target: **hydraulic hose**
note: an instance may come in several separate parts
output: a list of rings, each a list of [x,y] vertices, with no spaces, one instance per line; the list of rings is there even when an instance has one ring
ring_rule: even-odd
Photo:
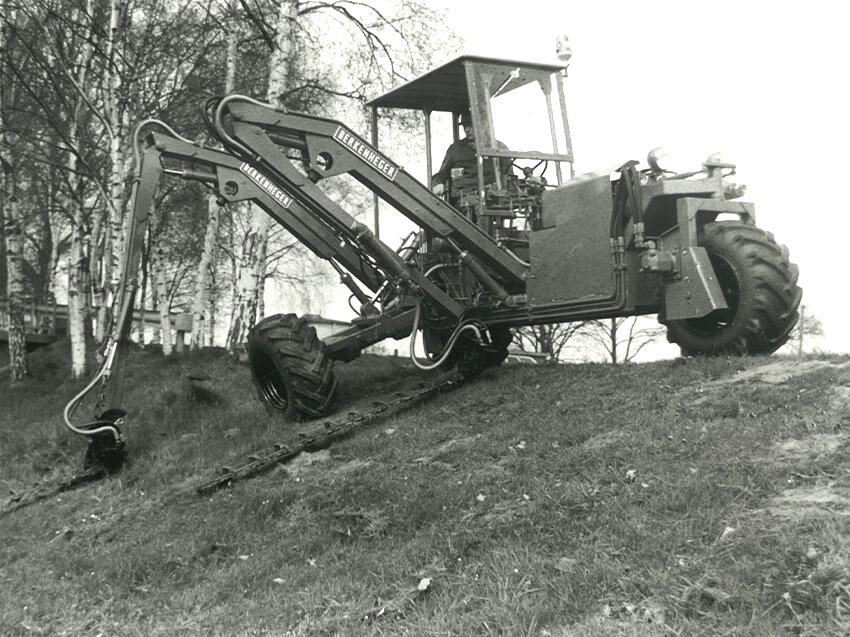
[[[415,355],[415,343],[421,317],[422,303],[418,302],[416,308],[412,331],[411,331],[409,351],[411,360],[416,367],[424,371],[431,371],[437,368],[445,362],[451,353],[457,340],[463,332],[468,330],[473,332],[478,340],[481,341],[481,333],[478,327],[471,323],[462,323],[458,325],[448,340],[440,356],[434,361],[429,364],[421,362]]]
[[[229,134],[224,127],[224,108],[230,102],[238,100],[250,103],[259,106],[267,108],[272,108],[270,104],[242,95],[235,94],[224,97],[217,103],[215,115],[214,128],[221,142],[239,155],[252,161],[256,161],[259,157],[256,153]]]
[[[63,416],[66,426],[75,433],[86,436],[92,436],[109,431],[117,441],[121,439],[121,434],[112,421],[96,420],[81,426],[76,426],[71,422],[71,418],[83,399],[95,386],[98,382],[109,377],[117,344],[113,340],[107,347],[105,361],[100,370],[85,388],[69,401],[64,409]]]

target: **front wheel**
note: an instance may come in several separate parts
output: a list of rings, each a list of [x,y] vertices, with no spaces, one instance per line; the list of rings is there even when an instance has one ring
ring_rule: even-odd
[[[324,344],[318,338],[314,327],[310,326],[305,319],[292,314],[278,314],[266,318],[258,323],[251,331],[248,338],[247,349],[252,376],[260,398],[271,410],[282,412],[284,416],[297,419],[322,417],[328,413],[336,393],[337,383],[333,370],[333,361],[325,355]]]
[[[772,235],[752,225],[735,222],[711,222],[699,228],[698,245],[705,248],[729,309],[717,310],[702,318],[670,321],[666,323],[668,340],[680,346],[683,355],[736,355],[772,353],[785,343],[798,318],[797,310],[803,293],[797,285],[798,267],[788,261],[788,249],[776,243]]]

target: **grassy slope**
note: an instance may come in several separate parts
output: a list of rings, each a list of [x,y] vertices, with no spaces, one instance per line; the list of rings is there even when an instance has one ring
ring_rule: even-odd
[[[448,635],[847,634],[850,630],[850,446],[847,434],[850,399],[850,366],[845,359],[794,361],[779,359],[685,360],[636,365],[507,366],[420,408],[361,431],[316,454],[306,454],[287,466],[203,499],[190,490],[213,470],[275,440],[286,440],[298,428],[269,418],[256,400],[246,369],[214,351],[168,360],[144,351],[131,358],[126,399],[132,423],[127,432],[133,465],[121,476],[0,517],[0,634],[95,634]],[[16,386],[0,384],[0,488],[22,490],[43,478],[65,474],[79,464],[85,446],[61,426],[61,406],[81,384],[62,380],[65,362],[59,350],[32,356],[34,378]],[[342,412],[376,387],[392,388],[419,376],[404,361],[366,357],[340,368]],[[212,377],[206,391],[191,397],[181,381],[188,370],[201,368]],[[423,578],[431,578],[425,591],[416,589]]]

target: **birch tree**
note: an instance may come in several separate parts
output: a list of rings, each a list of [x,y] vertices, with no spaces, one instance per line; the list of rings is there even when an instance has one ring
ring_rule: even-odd
[[[123,255],[124,217],[123,197],[126,161],[126,153],[122,144],[127,126],[119,103],[118,92],[120,85],[119,57],[117,50],[119,35],[119,19],[122,8],[122,0],[109,0],[109,23],[103,62],[104,68],[102,122],[109,143],[107,183],[104,194],[105,210],[93,218],[91,237],[90,277],[92,285],[92,302],[98,308],[95,337],[96,342],[103,342],[109,318],[110,301],[118,287],[117,277],[120,271],[120,261]],[[105,222],[106,230],[101,227]]]
[[[248,334],[257,319],[259,301],[264,289],[265,261],[271,217],[257,206],[251,206],[251,224],[249,232],[244,242],[239,267],[239,287],[234,304],[233,318],[227,341],[227,350],[232,352],[237,345],[247,341]],[[298,13],[298,0],[281,0],[275,26],[275,36],[269,62],[268,85],[266,99],[274,108],[283,108],[285,95],[289,84],[289,75],[295,43],[295,23]]]
[[[4,156],[0,156],[2,164],[2,201],[4,229],[7,282],[7,321],[8,344],[11,378],[13,382],[19,380],[28,374],[28,365],[23,316],[24,286],[23,263],[23,233],[17,197],[17,185],[14,169],[10,161]],[[3,130],[2,107],[0,107],[0,130]],[[1,147],[8,148],[8,140],[3,138]],[[4,130],[3,137],[7,137]]]
[[[217,239],[222,210],[215,195],[208,195],[208,216],[200,262],[197,271],[195,285],[195,294],[192,307],[192,329],[190,349],[195,350],[203,347],[205,337],[207,332],[212,343],[214,324],[212,318],[213,310],[210,291],[214,275],[212,268],[216,260]],[[228,7],[228,14],[225,18],[227,44],[225,70],[224,91],[226,95],[234,91],[237,62],[237,49],[236,0],[232,0]]]
[[[164,249],[160,246],[155,246],[152,251],[152,267],[155,282],[154,286],[160,318],[161,341],[163,354],[166,356],[171,356],[173,349],[173,340],[170,316],[170,307],[166,271],[166,264],[164,256]]]
[[[90,67],[94,50],[94,41],[85,37],[79,44],[79,58],[75,65],[76,75],[71,67],[67,71],[76,91],[68,118],[65,148],[66,156],[66,179],[68,186],[67,208],[72,227],[70,252],[68,268],[68,315],[71,350],[72,377],[79,378],[87,373],[86,353],[87,347],[87,318],[91,312],[88,294],[88,274],[85,244],[90,238],[86,231],[85,209],[83,205],[79,160],[79,140],[83,127],[83,117],[87,101],[90,97]],[[84,16],[93,15],[93,0],[86,0]]]
[[[23,315],[24,278],[23,273],[23,227],[18,203],[16,174],[11,153],[12,144],[6,123],[6,114],[11,96],[5,85],[0,90],[0,181],[0,220],[3,226],[7,305],[7,315],[6,319],[11,380],[16,382],[28,374]],[[15,18],[13,9],[5,4],[0,7],[2,22],[0,29],[0,51],[5,51],[8,34],[7,27]]]
[[[32,148],[38,148],[36,161],[60,171],[62,187],[56,194],[69,226],[68,270],[68,328],[71,344],[72,376],[79,377],[86,373],[86,342],[90,335],[91,283],[95,278],[91,257],[99,248],[100,225],[98,216],[93,214],[108,198],[98,178],[97,132],[92,123],[99,120],[96,52],[100,50],[97,6],[94,1],[55,3],[45,0],[36,0],[21,6],[26,19],[21,21],[17,42],[28,63],[15,68],[14,75],[15,84],[32,100],[29,115],[34,126],[24,134],[31,136]],[[30,181],[37,179],[38,171],[32,171]]]

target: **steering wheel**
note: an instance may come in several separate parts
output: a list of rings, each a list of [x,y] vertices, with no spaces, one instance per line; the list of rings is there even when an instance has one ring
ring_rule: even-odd
[[[546,171],[547,170],[549,161],[544,159],[539,161],[532,167],[522,167],[517,165],[515,158],[511,163],[511,168],[518,168],[521,172],[524,179],[528,179],[532,177],[542,178]],[[540,171],[538,176],[534,174],[541,165],[544,167]]]
[[[539,161],[532,167],[522,167],[516,166],[515,160],[511,162],[512,167],[516,167],[521,171],[526,182],[532,184],[546,185],[546,180],[544,176],[549,164],[548,160],[543,159]],[[538,174],[534,174],[542,164],[543,167]]]

